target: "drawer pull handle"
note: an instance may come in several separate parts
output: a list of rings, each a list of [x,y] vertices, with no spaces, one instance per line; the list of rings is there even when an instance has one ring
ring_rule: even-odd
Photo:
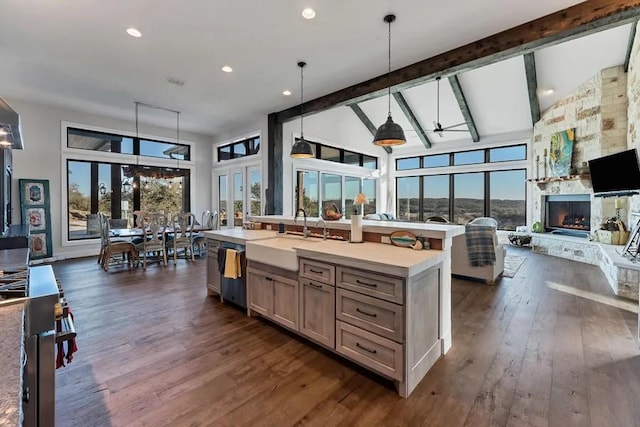
[[[361,345],[360,343],[356,342],[356,346],[359,348],[364,350],[370,353],[375,354],[377,353],[377,350],[372,350]]]
[[[356,279],[356,283],[362,285],[373,287],[377,287],[378,285],[374,283],[370,283],[364,282],[358,279]]]
[[[356,308],[356,311],[362,314],[372,317],[377,317],[377,314],[375,313],[369,313],[358,308]]]
[[[312,268],[310,268],[310,272],[317,274],[321,274],[324,272],[321,270],[315,270]]]
[[[274,280],[270,277],[266,277],[264,278],[268,281],[272,281]]]
[[[316,288],[321,289],[324,287],[321,285],[310,282],[307,282],[308,285],[313,287]]]

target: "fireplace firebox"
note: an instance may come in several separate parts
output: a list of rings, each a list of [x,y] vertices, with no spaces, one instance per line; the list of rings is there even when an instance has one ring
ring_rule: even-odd
[[[590,194],[579,194],[577,195],[555,195],[546,197],[545,210],[545,227],[546,231],[560,230],[564,229],[568,230],[585,231],[590,232],[591,210]]]

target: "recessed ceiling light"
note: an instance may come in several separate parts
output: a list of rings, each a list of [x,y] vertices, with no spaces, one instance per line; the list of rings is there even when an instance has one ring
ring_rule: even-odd
[[[131,36],[136,38],[140,38],[142,35],[142,34],[138,29],[131,27],[126,30],[127,34]]]
[[[315,18],[316,14],[315,10],[311,8],[305,8],[302,12],[302,16],[306,19],[311,19]]]
[[[281,93],[285,96],[289,96],[293,93],[289,90],[285,90]]]
[[[231,73],[233,71],[232,67],[231,67],[227,65],[226,65],[222,67],[222,71],[226,72],[227,73]]]

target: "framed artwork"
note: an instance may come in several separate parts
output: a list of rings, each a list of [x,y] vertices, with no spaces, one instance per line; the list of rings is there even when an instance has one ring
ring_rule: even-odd
[[[551,177],[557,177],[568,176],[570,173],[573,148],[575,137],[575,129],[569,129],[564,131],[555,133],[551,135],[550,145],[549,168]]]
[[[19,181],[22,224],[28,225],[30,234],[29,249],[30,247],[30,259],[36,259],[52,257],[52,235],[50,215],[50,203],[49,180],[25,179],[20,179]]]

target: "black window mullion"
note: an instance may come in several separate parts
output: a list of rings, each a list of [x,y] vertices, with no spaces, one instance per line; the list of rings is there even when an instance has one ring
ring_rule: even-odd
[[[488,218],[490,211],[490,172],[486,171],[484,174],[484,181],[485,185],[484,192],[484,216]]]
[[[419,202],[418,207],[418,218],[419,222],[424,222],[424,212],[423,214],[424,208],[424,180],[425,176],[421,176],[419,180],[418,201]]]
[[[449,214],[450,222],[454,222],[454,205],[455,195],[454,178],[454,174],[449,174],[449,195],[450,193],[449,202]]]

